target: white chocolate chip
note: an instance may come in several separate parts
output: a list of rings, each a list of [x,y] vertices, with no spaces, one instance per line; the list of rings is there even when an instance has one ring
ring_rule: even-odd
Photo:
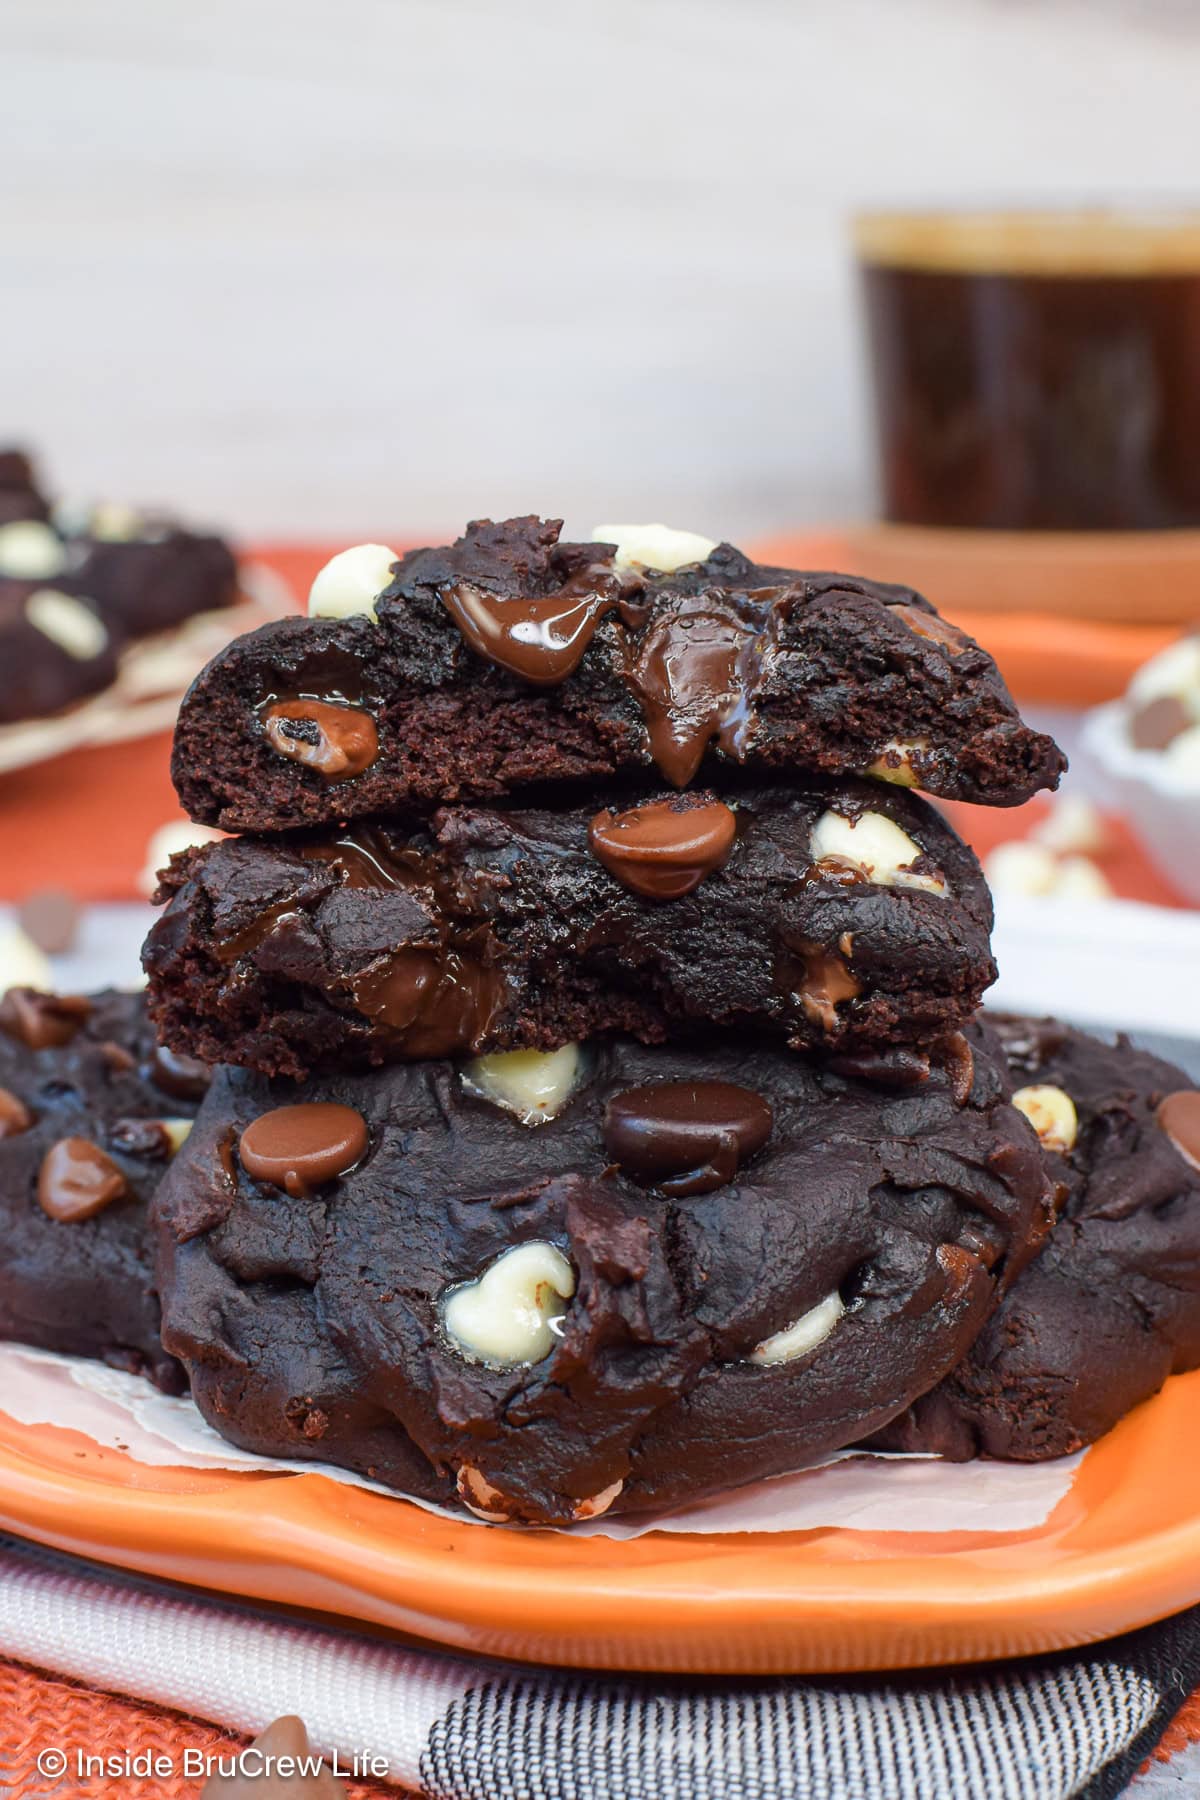
[[[769,1366],[789,1362],[805,1356],[828,1338],[844,1314],[845,1307],[839,1293],[834,1290],[791,1324],[759,1344],[749,1357],[750,1362],[759,1366]]]
[[[581,1046],[573,1043],[552,1052],[520,1051],[483,1055],[466,1064],[460,1074],[468,1091],[511,1112],[525,1125],[535,1126],[551,1120],[563,1110],[578,1087],[585,1066]]]
[[[1192,635],[1176,641],[1144,664],[1133,677],[1127,694],[1135,709],[1143,707],[1153,700],[1166,697],[1177,698],[1200,718],[1200,635]]]
[[[693,532],[672,528],[660,522],[636,525],[599,525],[591,532],[592,542],[616,544],[614,567],[618,571],[635,568],[671,573],[683,567],[706,560],[718,546],[716,541]]]
[[[1032,829],[1030,839],[1059,855],[1101,853],[1110,847],[1110,839],[1101,814],[1090,801],[1080,794],[1067,794],[1057,800],[1048,815]]]
[[[170,1153],[173,1157],[186,1141],[193,1128],[193,1120],[184,1118],[166,1118],[159,1121],[168,1139],[170,1147]]]
[[[369,543],[351,547],[337,554],[327,562],[314,579],[309,593],[308,612],[311,617],[342,618],[357,615],[374,616],[375,601],[390,582],[392,566],[400,559],[395,551],[384,545]]]
[[[810,841],[810,854],[818,862],[825,858],[835,858],[859,867],[877,885],[913,888],[941,895],[946,893],[946,882],[939,873],[915,871],[911,866],[922,854],[918,845],[893,821],[882,813],[868,812],[853,820],[833,811],[827,811],[818,819]]]
[[[1075,1106],[1070,1096],[1060,1087],[1046,1084],[1026,1086],[1013,1094],[1012,1103],[1032,1124],[1044,1148],[1065,1153],[1074,1146],[1078,1131],[1078,1119]]]
[[[1103,900],[1112,897],[1113,889],[1102,871],[1085,856],[1067,856],[1060,861],[1052,893],[1057,897],[1085,901]]]
[[[481,1472],[470,1465],[462,1464],[458,1471],[456,1481],[458,1495],[464,1506],[476,1516],[489,1522],[504,1523],[512,1517],[512,1510],[501,1491],[488,1482]]]
[[[911,740],[889,739],[874,760],[869,764],[865,772],[869,776],[882,781],[913,789],[919,785],[919,778],[913,766],[913,758],[915,754],[927,751],[929,747],[928,739],[919,738]]]
[[[139,889],[147,896],[152,896],[158,886],[158,872],[166,866],[173,856],[185,850],[219,840],[224,835],[215,829],[183,820],[167,823],[154,832],[147,845],[145,863],[138,877]]]
[[[65,547],[57,534],[43,521],[31,520],[13,522],[0,527],[0,574],[13,579],[42,581],[60,574],[66,565],[67,559]]]
[[[1058,863],[1051,851],[1044,846],[1021,839],[1001,844],[991,851],[984,862],[984,870],[991,888],[998,892],[1034,896],[1052,894],[1058,877]]]
[[[573,1516],[578,1522],[599,1517],[607,1512],[623,1490],[624,1483],[623,1479],[619,1479],[598,1493],[577,1503]]]
[[[1184,730],[1168,745],[1163,753],[1164,766],[1180,774],[1200,776],[1200,724]]]
[[[129,505],[117,502],[102,502],[93,507],[87,518],[86,533],[92,537],[103,542],[129,542],[138,540],[144,533],[144,517]]]
[[[45,955],[35,943],[17,925],[0,930],[0,996],[10,987],[29,987],[44,992],[54,990],[54,978],[51,966]]]
[[[85,602],[76,597],[51,588],[39,588],[29,595],[25,602],[25,616],[30,624],[76,661],[91,661],[101,655],[108,645],[109,635],[104,624]]]
[[[442,1321],[449,1337],[471,1358],[498,1369],[536,1363],[546,1357],[554,1346],[566,1304],[575,1293],[575,1274],[568,1260],[555,1245],[535,1240],[507,1250],[476,1279],[448,1290],[441,1302]]]

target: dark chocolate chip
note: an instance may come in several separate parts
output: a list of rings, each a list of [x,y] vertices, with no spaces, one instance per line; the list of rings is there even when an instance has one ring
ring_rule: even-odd
[[[276,1108],[253,1121],[240,1135],[239,1154],[243,1166],[254,1179],[285,1188],[292,1196],[299,1196],[344,1174],[359,1162],[367,1146],[367,1128],[362,1115],[352,1108],[334,1103],[314,1102]]]
[[[740,1165],[766,1142],[774,1121],[769,1103],[756,1092],[728,1082],[701,1082],[657,1083],[623,1091],[609,1100],[604,1119],[604,1140],[608,1153],[626,1175],[674,1197],[708,1192],[733,1180]]]
[[[28,1108],[21,1099],[6,1088],[0,1087],[0,1140],[19,1135],[28,1130],[33,1122],[33,1117]]]
[[[38,1200],[47,1215],[58,1222],[78,1222],[91,1218],[128,1193],[128,1183],[122,1171],[97,1145],[84,1138],[70,1137],[55,1143],[43,1158],[38,1179]]]
[[[1184,1089],[1166,1096],[1158,1106],[1156,1116],[1159,1124],[1181,1155],[1192,1167],[1200,1169],[1200,1090]]]
[[[375,763],[379,747],[377,725],[368,712],[341,704],[308,699],[275,702],[265,709],[265,731],[270,744],[281,755],[316,769],[327,781],[351,779]]]
[[[664,799],[617,814],[604,810],[591,820],[588,843],[596,857],[614,878],[634,892],[659,901],[684,897],[728,860],[736,836],[736,817],[731,808],[716,799],[690,808]]]
[[[113,1123],[109,1136],[113,1147],[127,1154],[164,1162],[171,1154],[172,1144],[170,1135],[161,1120],[122,1118]]]
[[[25,987],[8,988],[0,1002],[0,1028],[32,1050],[62,1047],[72,1040],[90,1015],[92,1003],[84,996],[60,996]]]

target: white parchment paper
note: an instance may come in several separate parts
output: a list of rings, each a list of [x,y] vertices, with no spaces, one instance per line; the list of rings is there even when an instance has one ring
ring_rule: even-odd
[[[1011,1532],[1032,1530],[1043,1524],[1070,1489],[1083,1454],[1036,1466],[982,1462],[951,1464],[934,1457],[843,1452],[797,1473],[757,1483],[678,1510],[626,1519],[603,1518],[567,1528],[574,1534],[629,1539],[654,1531],[691,1534],[798,1531],[832,1527],[889,1532]],[[365,1478],[329,1465],[293,1462],[249,1454],[227,1443],[206,1424],[191,1399],[164,1396],[142,1379],[81,1359],[63,1357],[11,1344],[0,1344],[0,1411],[23,1424],[73,1428],[102,1447],[118,1449],[142,1464],[203,1469],[264,1470],[292,1476],[307,1471],[393,1497],[392,1492]],[[414,1499],[425,1510],[488,1529],[520,1529],[487,1525],[467,1514]]]

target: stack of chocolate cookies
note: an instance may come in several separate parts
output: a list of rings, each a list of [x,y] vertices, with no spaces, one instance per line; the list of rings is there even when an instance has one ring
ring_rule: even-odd
[[[863,1439],[971,1454],[1058,1455],[1200,1355],[1200,1186],[1196,1096],[1176,1070],[1085,1039],[975,1018],[992,968],[990,899],[974,856],[915,790],[1009,806],[1058,781],[1062,754],[1020,719],[989,656],[908,589],[758,566],[732,547],[659,527],[607,529],[589,543],[562,542],[557,523],[475,523],[455,545],[404,555],[367,545],[334,558],[315,583],[309,613],[238,639],[208,666],[182,706],[175,743],[175,783],[193,819],[238,835],[174,859],[145,955],[151,1013],[170,1051],[222,1066],[154,1204],[164,1341],[216,1429],[253,1451],[339,1463],[418,1497],[461,1502],[486,1518],[554,1523],[670,1505],[796,1466]],[[1058,1333],[1063,1390],[1079,1391],[1078,1321],[1102,1283],[1110,1347],[1140,1331],[1146,1353],[1101,1403],[1057,1404],[1042,1345]],[[1039,1414],[1021,1396],[1047,1388]]]

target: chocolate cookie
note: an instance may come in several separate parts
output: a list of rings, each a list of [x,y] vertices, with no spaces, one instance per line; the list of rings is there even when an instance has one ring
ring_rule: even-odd
[[[0,1337],[48,1349],[98,1358],[114,1366],[147,1373],[167,1391],[181,1391],[183,1372],[160,1345],[158,1305],[152,1290],[152,1256],[146,1233],[146,1205],[194,1114],[207,1082],[207,1072],[157,1050],[140,995],[107,991],[88,998],[44,995],[13,988],[0,1000],[0,1205],[5,1249],[0,1261]]]
[[[80,579],[85,582],[103,617],[126,638],[137,638],[171,630],[196,615],[233,605],[239,598],[236,563],[230,546],[220,537],[188,531],[170,521],[147,516],[129,526],[136,535],[109,539],[84,534],[71,542],[81,556]]]
[[[614,1030],[654,1042],[695,1032],[697,1022],[764,1029],[797,1047],[849,1051],[943,1039],[966,1022],[995,973],[989,950],[990,900],[975,858],[934,810],[913,796],[867,782],[812,782],[802,786],[745,789],[725,802],[705,792],[561,812],[443,809],[424,831],[360,824],[336,836],[222,841],[176,857],[160,893],[171,901],[145,945],[151,1009],[165,1042],[204,1058],[303,1078],[309,1071],[471,1051],[553,1046]]]
[[[1066,1193],[1062,1213],[1044,1250],[1004,1299],[966,1358],[949,1377],[888,1428],[880,1441],[891,1448],[932,1450],[958,1461],[978,1455],[1032,1462],[1070,1453],[1102,1436],[1130,1409],[1159,1390],[1168,1375],[1200,1366],[1200,1094],[1181,1071],[1119,1038],[1110,1044],[1050,1020],[996,1019],[1019,1089],[1017,1099],[1041,1130],[1051,1171]]]
[[[1007,1102],[1008,1071],[976,1027],[964,1083],[939,1068],[909,1091],[885,1090],[727,1034],[708,1048],[652,1050],[624,1040],[558,1053],[404,1065],[297,1090],[239,1070],[222,1070],[156,1201],[165,1344],[186,1363],[203,1414],[232,1441],[265,1453],[338,1462],[423,1498],[459,1497],[485,1516],[552,1522],[672,1504],[794,1467],[883,1423],[961,1358],[1004,1285],[1016,1275],[1046,1228],[1051,1192],[1034,1132]]]
[[[235,641],[199,676],[181,710],[172,769],[182,804],[194,819],[233,830],[270,831],[399,813],[450,801],[502,798],[544,784],[659,773],[672,785],[712,779],[721,762],[752,772],[862,774],[960,799],[1008,805],[1056,783],[1065,761],[1051,740],[1023,725],[990,656],[910,590],[839,575],[809,574],[758,565],[728,544],[668,574],[624,563],[613,545],[560,543],[558,521],[475,522],[452,547],[412,551],[360,617],[285,619]]]
[[[0,725],[50,715],[98,694],[115,680],[123,638],[105,623],[96,604],[75,578],[63,576],[50,580],[18,580],[0,575]]]

